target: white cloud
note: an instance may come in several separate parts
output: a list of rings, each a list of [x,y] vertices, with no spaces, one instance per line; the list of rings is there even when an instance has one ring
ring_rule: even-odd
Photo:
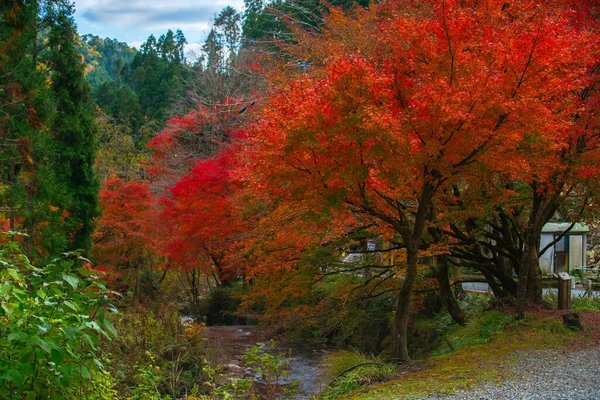
[[[136,41],[127,43],[129,46],[130,47],[135,48],[139,50],[141,46],[144,42],[145,41]]]
[[[202,48],[202,44],[200,43],[192,43],[184,46],[184,50],[185,56],[188,62],[194,62],[198,60],[198,59],[201,55]]]
[[[91,33],[106,37],[116,38],[138,48],[146,40],[150,33],[158,37],[169,29],[174,30],[181,29],[190,44],[190,48],[194,48],[196,42],[203,41],[207,34],[214,16],[220,12],[223,8],[229,5],[242,12],[244,4],[243,0],[172,0],[168,1],[156,0],[76,0],[76,19],[82,33]]]
[[[79,16],[93,24],[114,25],[124,28],[137,26],[144,29],[164,28],[179,29],[196,27],[205,28],[215,15],[226,6],[230,5],[240,11],[244,2],[239,0],[233,1],[220,0],[208,1],[173,0],[168,2],[147,0],[135,0],[131,1],[119,0],[79,0],[76,5]]]

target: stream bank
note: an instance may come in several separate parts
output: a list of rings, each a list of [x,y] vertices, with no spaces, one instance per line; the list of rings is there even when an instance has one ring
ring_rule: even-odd
[[[251,371],[245,367],[243,357],[246,352],[257,344],[264,344],[264,349],[273,355],[283,353],[290,362],[288,371],[289,378],[282,380],[281,384],[299,381],[303,393],[297,397],[298,399],[307,398],[311,395],[318,395],[322,392],[323,386],[321,379],[324,358],[327,354],[328,348],[327,344],[306,340],[294,341],[284,344],[277,343],[273,349],[269,348],[269,342],[265,340],[256,326],[240,325],[232,326],[209,326],[202,332],[207,341],[206,345],[207,357],[210,361],[212,367],[221,366],[221,372],[229,379],[238,379],[248,377],[255,377]],[[287,353],[291,354],[288,358]]]

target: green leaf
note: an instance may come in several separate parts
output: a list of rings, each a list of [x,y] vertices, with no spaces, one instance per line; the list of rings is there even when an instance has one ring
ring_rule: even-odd
[[[74,275],[62,274],[62,278],[68,283],[75,289],[77,289],[80,279]]]
[[[76,340],[79,333],[79,331],[77,328],[69,327],[65,327],[64,330],[65,335],[67,336],[69,340],[74,341]]]
[[[47,353],[50,354],[51,352],[51,350],[49,344],[45,341],[40,338],[38,338],[37,343],[39,347]]]
[[[76,312],[80,311],[79,310],[77,306],[71,302],[67,300],[66,299],[63,303],[71,309]]]
[[[84,365],[82,366],[81,367],[81,374],[83,378],[87,379],[91,379],[91,375],[89,369]]]
[[[11,277],[16,281],[21,281],[22,279],[22,278],[16,269],[11,268],[7,268],[7,270],[6,270]]]
[[[109,332],[116,338],[118,337],[118,333],[113,325],[109,319],[104,319],[103,322],[104,325]]]
[[[57,365],[61,365],[63,363],[64,355],[64,351],[58,350],[53,348],[51,351],[51,358],[53,362]]]
[[[61,369],[63,374],[70,380],[73,376],[74,367],[67,364],[64,364]]]
[[[14,331],[16,332],[11,332],[8,336],[8,341],[10,342],[21,339],[26,336],[23,332],[19,331]]]
[[[99,324],[95,321],[88,321],[90,322],[86,322],[85,325],[87,327],[93,329],[93,330],[98,332],[102,330],[102,329]]]
[[[25,365],[25,369],[29,365],[33,366],[32,372],[35,368],[35,364],[34,366],[33,362],[35,355],[33,351],[24,351],[21,355],[21,356],[19,360],[21,364]]]
[[[92,349],[96,350],[96,343],[95,343],[97,340],[98,339],[94,340],[96,338],[93,338],[89,335],[88,334],[84,334],[83,337],[90,345],[92,348]]]
[[[25,376],[23,371],[15,369],[11,369],[7,373],[10,379],[14,384],[17,388],[22,386],[25,379]]]
[[[40,331],[45,334],[46,333],[52,328],[52,325],[48,323],[44,322],[45,323],[40,324],[37,326]]]
[[[2,302],[1,307],[4,311],[7,314],[5,315],[9,315],[9,316],[13,314],[13,311],[9,308],[8,308],[4,302],[3,304]]]

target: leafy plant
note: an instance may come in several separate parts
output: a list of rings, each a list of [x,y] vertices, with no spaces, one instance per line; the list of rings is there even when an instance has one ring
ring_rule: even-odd
[[[159,308],[153,309],[137,304],[135,304],[123,309],[115,325],[120,334],[118,339],[104,344],[105,349],[113,355],[113,361],[110,368],[114,376],[118,377],[118,393],[125,398],[150,398],[154,396],[171,396],[175,398],[183,397],[196,385],[202,387],[206,379],[205,374],[202,369],[205,363],[205,341],[201,335],[204,325],[195,323],[183,324],[180,314],[174,311],[169,304],[164,304]]]
[[[600,297],[596,296],[591,298],[574,298],[572,301],[572,309],[582,311],[596,311],[600,310]]]
[[[500,311],[493,310],[481,314],[477,319],[473,319],[470,323],[463,327],[459,326],[449,332],[443,339],[443,343],[434,354],[437,355],[448,353],[469,345],[488,343],[492,338],[496,334],[512,321],[512,317]]]
[[[74,253],[67,254],[40,268],[33,266],[12,237],[0,249],[0,345],[0,392],[4,395],[19,398],[37,398],[60,399],[66,398],[77,388],[79,398],[86,393],[93,377],[101,377],[104,369],[98,346],[101,337],[110,340],[118,335],[107,315],[107,311],[117,313],[111,302],[111,293],[90,270],[88,261]]]
[[[367,385],[388,380],[395,376],[396,372],[396,367],[391,364],[385,363],[377,358],[372,357],[368,357],[356,351],[342,350],[331,353],[327,358],[327,375],[331,376],[331,381],[328,386],[324,398],[329,399],[335,399],[339,398],[344,394]]]
[[[300,392],[299,381],[286,382],[289,378],[290,352],[273,354],[265,350],[265,344],[258,344],[247,350],[243,357],[244,364],[255,378],[229,379],[225,385],[220,385],[219,381],[225,377],[221,372],[219,367],[213,368],[209,366],[204,367],[204,371],[210,379],[205,384],[211,388],[211,398],[224,399],[246,398],[255,399],[293,399]],[[275,348],[275,343],[271,340],[270,347],[272,352]]]

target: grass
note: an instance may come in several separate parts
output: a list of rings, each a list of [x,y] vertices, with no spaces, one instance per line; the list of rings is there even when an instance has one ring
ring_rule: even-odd
[[[483,344],[488,343],[494,335],[501,331],[507,324],[511,322],[512,317],[500,311],[493,310],[482,314],[464,327],[458,326],[446,334],[442,343],[433,353],[433,355],[443,355],[470,345]]]
[[[529,315],[522,321],[515,321],[505,326],[510,317],[498,311],[490,311],[482,315],[478,320],[463,328],[454,330],[448,335],[458,342],[463,341],[465,346],[452,352],[432,357],[417,371],[399,371],[399,379],[359,389],[343,397],[353,399],[410,399],[435,393],[439,395],[449,394],[488,382],[497,383],[516,378],[516,372],[509,365],[518,360],[527,351],[556,348],[579,339],[577,334],[563,327],[562,321],[554,317],[537,317]]]
[[[328,388],[323,395],[323,399],[337,399],[349,392],[359,389],[364,386],[388,380],[397,375],[397,367],[391,364],[387,364],[377,358],[365,356],[357,351],[339,350],[328,355],[326,362],[327,366],[325,376],[325,378],[331,382]]]
[[[588,298],[576,298],[572,299],[572,310],[579,311],[600,311],[600,297],[596,297]]]

